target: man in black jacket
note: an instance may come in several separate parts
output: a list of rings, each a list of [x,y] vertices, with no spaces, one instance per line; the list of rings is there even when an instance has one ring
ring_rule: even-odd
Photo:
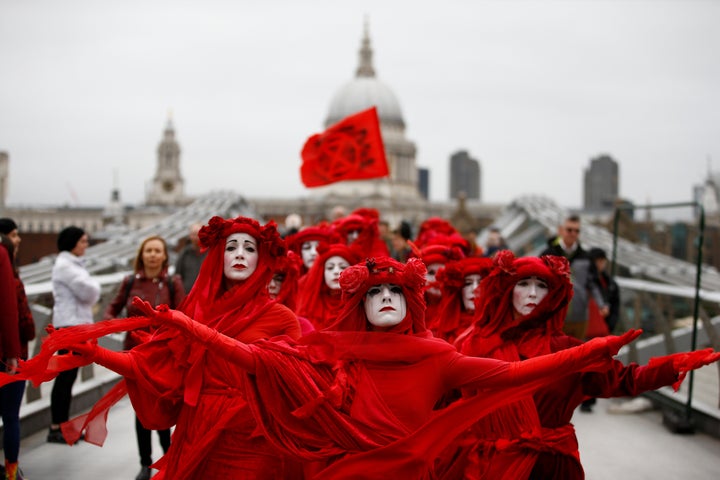
[[[563,329],[565,333],[582,341],[585,340],[588,322],[588,309],[589,295],[593,295],[601,311],[606,317],[608,308],[601,295],[597,286],[590,276],[591,261],[579,242],[580,228],[580,218],[576,215],[570,215],[564,221],[558,228],[558,236],[548,240],[548,246],[540,255],[548,255],[563,256],[567,258],[570,264],[573,284],[573,297],[570,304]]]

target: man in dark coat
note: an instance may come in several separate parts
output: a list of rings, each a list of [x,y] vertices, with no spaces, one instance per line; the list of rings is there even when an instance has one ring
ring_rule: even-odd
[[[596,283],[592,279],[590,273],[591,261],[586,252],[579,243],[580,227],[580,218],[576,215],[570,215],[564,221],[558,228],[558,235],[548,241],[548,246],[540,255],[546,255],[565,256],[570,263],[573,287],[573,297],[565,321],[563,329],[565,333],[582,341],[585,340],[588,322],[588,305],[590,294],[594,297],[603,315],[607,316],[607,306],[600,293]]]

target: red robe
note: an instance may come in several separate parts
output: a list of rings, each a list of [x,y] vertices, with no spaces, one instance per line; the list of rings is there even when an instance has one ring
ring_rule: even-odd
[[[285,345],[277,341],[251,344],[255,360],[253,375],[248,375],[247,399],[263,433],[276,446],[290,455],[310,460],[333,459],[331,464],[317,478],[348,478],[360,475],[366,478],[386,478],[390,474],[403,478],[420,478],[430,473],[432,460],[456,436],[489,411],[526,395],[558,371],[574,371],[584,368],[589,360],[576,351],[564,352],[563,357],[535,359],[537,363],[509,362],[463,356],[444,341],[424,336],[363,332],[315,332],[302,338],[299,345]],[[471,386],[484,392],[467,402],[460,402],[439,413],[433,411],[434,404],[445,392],[461,386]]]
[[[469,436],[472,447],[467,450],[465,479],[496,478],[501,474],[513,479],[546,478],[565,480],[579,480],[584,479],[575,432],[570,422],[575,409],[585,400],[592,397],[609,397],[632,396],[670,384],[679,378],[669,357],[661,357],[645,367],[632,363],[627,366],[615,360],[607,371],[558,375],[535,392],[534,396],[526,398],[498,410],[474,425]],[[463,353],[508,360],[521,360],[574,347],[582,342],[561,333],[549,334],[544,328],[535,328],[513,337],[504,342],[497,340],[485,344],[501,342],[499,346],[482,351],[483,340],[475,343],[475,353],[470,343],[460,348]]]

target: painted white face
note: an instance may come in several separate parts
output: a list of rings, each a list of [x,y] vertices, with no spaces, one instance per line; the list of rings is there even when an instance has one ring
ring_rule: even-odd
[[[303,242],[301,249],[301,255],[304,266],[308,269],[310,269],[315,260],[318,256],[317,249],[319,241],[314,240]]]
[[[231,282],[238,282],[243,281],[250,277],[257,267],[259,257],[256,240],[248,234],[244,233],[233,233],[227,237],[224,255],[224,276]]]
[[[440,269],[444,268],[444,264],[440,263],[432,263],[427,265],[426,276],[426,286],[436,281],[436,277],[437,273]],[[427,292],[433,295],[440,296],[441,294],[441,290],[433,287],[428,289]]]
[[[339,278],[341,272],[350,266],[348,262],[343,257],[337,256],[331,256],[325,261],[324,276],[325,283],[330,289],[335,290],[340,289]]]
[[[471,274],[464,277],[464,285],[462,288],[462,296],[464,308],[467,310],[474,310],[475,308],[474,300],[475,296],[475,291],[479,284],[482,277],[478,274]]]
[[[513,306],[516,313],[522,316],[530,314],[545,297],[548,293],[548,286],[546,282],[538,277],[533,276],[519,280],[513,290]]]
[[[353,243],[359,236],[360,232],[360,230],[353,230],[347,233],[347,244],[349,245]]]
[[[366,294],[364,304],[366,315],[369,323],[375,327],[384,328],[388,328],[397,325],[405,318],[407,311],[407,305],[405,297],[400,286],[393,284],[380,284],[370,287]]]
[[[280,293],[285,276],[283,273],[275,273],[269,283],[267,289],[269,294],[271,298],[276,298]]]

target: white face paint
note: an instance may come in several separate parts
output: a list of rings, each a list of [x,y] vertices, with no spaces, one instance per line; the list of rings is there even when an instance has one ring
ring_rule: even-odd
[[[238,282],[243,281],[250,277],[257,267],[259,256],[257,249],[257,244],[254,238],[248,234],[244,233],[233,233],[227,237],[224,255],[224,274],[227,280],[231,282]]]
[[[310,269],[315,260],[318,256],[317,249],[319,241],[314,240],[303,242],[301,249],[301,255],[304,266],[308,269]]]
[[[430,284],[435,282],[437,273],[440,269],[444,268],[444,263],[432,263],[427,265],[426,278],[426,285],[430,285]],[[433,295],[440,296],[441,294],[441,290],[435,287],[427,289],[427,292]]]
[[[474,310],[475,308],[474,300],[475,296],[475,291],[479,284],[482,277],[478,274],[471,274],[464,277],[464,285],[462,288],[462,296],[464,308],[467,310]]]
[[[519,280],[513,290],[513,306],[516,314],[523,316],[530,314],[545,297],[548,293],[548,286],[546,282],[538,277],[533,276]]]
[[[339,278],[341,272],[351,265],[342,257],[338,256],[331,256],[325,261],[324,276],[325,283],[330,289],[335,290],[340,289]]]
[[[366,294],[364,304],[366,315],[369,323],[375,327],[384,328],[388,328],[397,325],[405,318],[407,310],[407,305],[405,297],[400,286],[392,284],[381,284],[370,287]]]
[[[283,273],[275,273],[272,278],[268,284],[267,290],[271,298],[276,298],[280,293],[285,276]]]
[[[347,244],[349,245],[353,243],[359,236],[360,232],[360,230],[353,230],[347,233]]]

